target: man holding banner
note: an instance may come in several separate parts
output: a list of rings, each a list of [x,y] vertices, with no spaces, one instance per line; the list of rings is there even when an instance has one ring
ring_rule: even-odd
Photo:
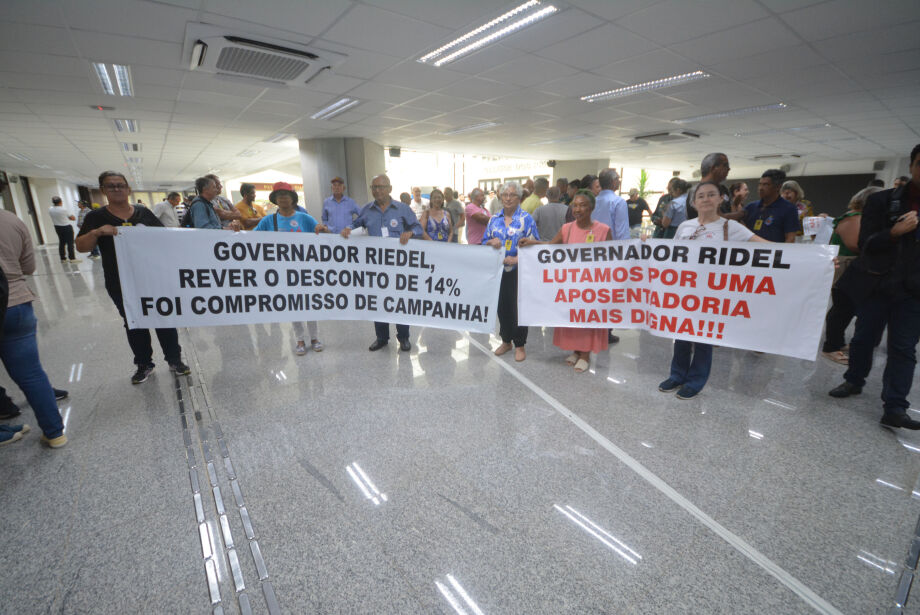
[[[375,200],[364,207],[359,215],[351,224],[344,227],[341,232],[342,237],[348,238],[353,229],[363,227],[370,236],[399,238],[400,243],[404,245],[412,238],[422,238],[422,229],[411,207],[390,198],[392,187],[388,176],[381,174],[373,178],[370,186]],[[375,321],[376,339],[368,349],[373,352],[387,346],[390,336],[388,323]],[[409,326],[397,324],[396,329],[401,352],[411,350],[409,339]],[[321,225],[316,228],[320,232],[328,232],[328,227]]]

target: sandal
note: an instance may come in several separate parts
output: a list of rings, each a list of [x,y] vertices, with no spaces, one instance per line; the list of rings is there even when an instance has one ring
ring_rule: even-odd
[[[822,355],[829,360],[842,365],[848,365],[849,357],[848,353],[847,353],[842,350],[827,352],[822,352]]]
[[[572,354],[568,356],[565,360],[565,363],[570,366],[574,366],[577,362],[579,359],[579,357],[577,353],[573,352]]]
[[[582,373],[588,370],[589,364],[585,359],[578,359],[574,366],[574,371],[577,373]]]

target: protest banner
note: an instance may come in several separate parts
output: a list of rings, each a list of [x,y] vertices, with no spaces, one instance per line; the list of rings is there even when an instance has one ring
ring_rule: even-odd
[[[494,329],[502,267],[502,252],[491,248],[412,240],[403,246],[397,240],[366,236],[344,239],[337,235],[305,233],[240,232],[132,227],[120,227],[115,243],[127,321],[131,328],[181,327],[320,320],[367,320],[489,333]]]
[[[659,336],[760,351],[814,360],[828,303],[837,247],[772,243],[653,240],[632,240],[586,244],[538,245],[520,249],[518,309],[520,325],[559,326],[647,330]]]

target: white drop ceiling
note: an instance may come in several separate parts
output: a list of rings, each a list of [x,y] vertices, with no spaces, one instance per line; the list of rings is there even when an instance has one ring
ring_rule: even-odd
[[[91,183],[100,169],[126,169],[126,156],[140,156],[144,188],[183,183],[213,168],[228,176],[298,164],[293,143],[264,143],[279,131],[305,138],[365,137],[386,146],[557,160],[611,158],[623,165],[668,164],[678,169],[696,164],[706,151],[727,151],[736,165],[764,153],[793,152],[815,162],[903,158],[920,139],[920,29],[916,0],[605,0],[566,0],[557,14],[441,69],[415,62],[418,57],[517,4],[480,0],[59,0],[5,0],[0,23],[0,168],[24,175],[45,176],[44,164],[71,181]],[[302,88],[276,89],[191,71],[182,47],[187,23],[209,24],[344,54],[348,58],[333,72]],[[710,72],[710,79],[597,103],[581,102],[579,96],[696,70]],[[92,61],[130,65],[136,98],[105,95],[92,70]],[[673,120],[777,102],[787,103],[788,109],[681,124]],[[636,146],[633,135],[686,129],[702,134],[696,141]],[[310,116],[342,96],[357,98],[363,103],[329,121],[310,120]],[[112,118],[140,120],[140,133],[117,133]],[[445,137],[445,131],[482,122],[498,122],[493,128]],[[142,151],[125,153],[120,142],[141,143]],[[94,111],[92,104],[115,107],[114,111]]]

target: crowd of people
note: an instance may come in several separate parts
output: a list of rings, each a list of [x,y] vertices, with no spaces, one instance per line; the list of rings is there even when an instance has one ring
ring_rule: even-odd
[[[58,234],[61,261],[75,262],[74,249],[101,258],[106,290],[122,319],[136,369],[130,382],[143,383],[155,368],[150,330],[130,328],[126,319],[113,238],[121,226],[139,226],[339,234],[346,239],[359,230],[368,235],[398,239],[403,245],[413,239],[456,243],[464,231],[467,244],[488,246],[503,253],[498,309],[500,344],[493,351],[498,357],[514,350],[514,360],[525,361],[528,328],[519,325],[517,312],[518,250],[531,245],[585,243],[646,237],[691,241],[795,242],[802,232],[802,220],[814,212],[800,185],[775,168],[764,171],[758,184],[758,200],[747,202],[749,187],[742,182],[724,186],[730,169],[727,155],[713,152],[701,160],[701,180],[694,184],[675,176],[653,212],[638,190],[630,190],[626,199],[619,195],[620,177],[613,168],[570,181],[561,177],[552,187],[546,178],[504,182],[491,202],[480,187],[460,196],[450,188],[432,189],[426,198],[417,186],[394,200],[388,175],[375,175],[370,184],[373,200],[362,207],[346,195],[343,178],[333,178],[318,221],[306,211],[290,183],[277,182],[268,198],[275,210],[267,212],[255,204],[255,185],[242,184],[240,202],[234,205],[223,196],[220,178],[210,174],[195,180],[196,195],[186,204],[177,191],[150,209],[130,202],[131,188],[124,174],[106,170],[98,179],[108,205],[94,210],[81,206],[77,238],[64,229],[74,220],[55,197],[50,214]],[[888,355],[883,380],[883,426],[920,430],[920,422],[907,415],[907,398],[914,374],[916,345],[920,336],[920,144],[910,153],[910,176],[899,177],[892,189],[872,185],[854,194],[845,213],[834,220],[830,244],[839,246],[839,261],[833,284],[822,353],[829,359],[848,366],[843,383],[829,393],[837,399],[859,394],[871,369],[873,352],[888,327]],[[56,449],[68,441],[56,402],[68,392],[53,388],[39,361],[32,293],[24,278],[35,271],[33,248],[25,225],[13,214],[0,210],[0,300],[3,312],[0,358],[31,406],[42,431],[42,441]],[[675,340],[670,370],[658,389],[688,400],[698,395],[709,378],[713,347],[707,343]],[[591,354],[605,351],[619,339],[607,329],[558,327],[553,334],[554,345],[568,353],[564,362],[578,374],[588,370]],[[175,328],[154,330],[170,371],[189,375]],[[296,354],[303,355],[310,349],[321,352],[317,322],[293,323]],[[375,337],[368,350],[377,351],[389,345],[390,324],[374,322]],[[16,441],[29,429],[27,425],[0,425],[0,445]],[[12,419],[20,413],[5,391],[0,390],[0,419]],[[409,326],[395,325],[400,351],[411,351]],[[847,346],[845,331],[855,316],[855,334]],[[646,213],[654,230],[649,236],[641,232]]]

